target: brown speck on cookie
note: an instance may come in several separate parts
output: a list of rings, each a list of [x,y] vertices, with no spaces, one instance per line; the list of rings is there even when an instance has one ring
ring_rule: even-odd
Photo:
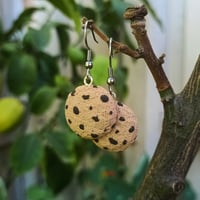
[[[95,122],[99,122],[99,120],[98,116],[93,116],[92,118]]]
[[[91,137],[94,138],[98,138],[98,134],[92,133],[91,132]]]
[[[79,126],[80,129],[84,130],[84,126],[85,125],[81,124]]]
[[[118,144],[117,140],[116,140],[112,138],[108,138],[110,143],[114,145],[117,145]]]
[[[79,110],[78,107],[74,106],[73,109],[73,113],[77,115],[79,114]]]
[[[106,95],[101,95],[100,97],[101,101],[105,103],[109,101],[109,97]]]
[[[82,95],[82,97],[84,100],[88,100],[90,96],[91,95]]]

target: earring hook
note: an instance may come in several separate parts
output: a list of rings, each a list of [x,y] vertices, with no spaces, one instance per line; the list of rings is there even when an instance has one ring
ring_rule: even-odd
[[[114,85],[115,80],[114,78],[112,64],[112,58],[113,54],[112,43],[112,38],[109,38],[109,45],[108,43],[109,47],[109,62],[108,77],[107,82],[110,93],[112,95],[115,97],[116,96],[114,92],[112,90],[112,85]]]
[[[113,54],[112,45],[112,38],[113,37],[109,38],[109,67],[113,68],[112,67],[112,58]]]
[[[87,85],[91,85],[93,83],[93,79],[91,75],[90,74],[90,68],[91,70],[93,66],[92,59],[92,53],[91,49],[88,44],[87,37],[87,31],[88,25],[90,21],[88,19],[85,23],[84,28],[84,39],[85,45],[87,49],[87,58],[85,64],[86,69],[87,69],[85,78],[84,79],[84,84]],[[96,43],[98,43],[98,41],[96,39],[93,29],[90,29],[92,33],[93,38]]]
[[[88,50],[92,50],[91,49],[88,44],[87,37],[87,33],[88,25],[90,21],[88,19],[85,23],[84,28],[84,37],[85,45]],[[96,43],[98,43],[98,42],[95,36],[93,29],[90,29],[92,33],[93,38]]]

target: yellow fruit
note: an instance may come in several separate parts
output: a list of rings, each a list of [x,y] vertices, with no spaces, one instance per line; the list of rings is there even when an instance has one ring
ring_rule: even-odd
[[[1,134],[6,132],[15,127],[17,124],[22,118],[24,111],[24,105],[16,98],[9,97],[5,97],[0,99],[0,132]]]
[[[2,92],[3,86],[3,75],[0,70],[0,94]]]

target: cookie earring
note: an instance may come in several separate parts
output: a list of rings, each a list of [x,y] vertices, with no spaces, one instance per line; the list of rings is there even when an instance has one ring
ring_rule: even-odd
[[[89,47],[87,40],[87,29],[89,25],[90,21],[87,21],[84,26],[84,37],[85,45],[87,49],[87,59],[85,63],[86,70],[86,74],[83,81],[84,85],[79,86],[76,88],[68,95],[65,106],[65,114],[66,120],[70,128],[78,135],[86,139],[98,139],[111,131],[116,124],[118,111],[117,108],[117,103],[109,91],[100,86],[93,85],[93,79],[89,71],[93,68],[91,50]],[[95,39],[93,31],[92,30],[93,38]]]
[[[118,102],[117,105],[118,114],[116,123],[111,131],[102,137],[98,139],[93,140],[93,141],[96,145],[102,149],[109,150],[107,151],[115,152],[124,151],[128,147],[136,140],[138,127],[136,117],[132,110],[126,105],[122,103]],[[107,82],[109,89],[110,94],[115,97],[115,93],[112,91],[112,87],[114,84],[115,80],[114,80],[112,64],[112,38],[110,38],[109,43],[109,63],[108,78]]]
[[[89,21],[86,21],[84,28],[84,39],[85,45],[87,49],[87,58],[85,64],[86,70],[86,74],[84,78],[84,84],[87,85],[92,85],[93,81],[93,79],[90,73],[90,69],[91,70],[93,66],[92,59],[92,53],[91,49],[88,44],[87,39],[87,29]],[[95,42],[98,43],[98,41],[97,41],[93,31],[92,30],[92,35]]]

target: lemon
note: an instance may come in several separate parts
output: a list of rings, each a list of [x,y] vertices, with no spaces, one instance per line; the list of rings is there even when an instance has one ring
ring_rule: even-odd
[[[22,118],[24,111],[24,106],[17,98],[9,97],[5,97],[0,99],[0,132],[1,134],[6,132],[15,127],[17,124]]]
[[[3,75],[1,71],[0,72],[0,94],[2,92],[3,86]]]

